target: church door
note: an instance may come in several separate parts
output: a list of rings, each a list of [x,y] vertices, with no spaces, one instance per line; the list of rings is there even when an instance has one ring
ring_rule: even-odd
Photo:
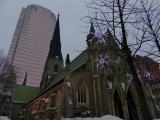
[[[115,111],[115,115],[123,119],[124,119],[124,116],[121,102],[119,95],[116,91],[114,94],[114,105]]]
[[[138,120],[138,116],[135,103],[132,95],[130,91],[128,91],[127,95],[127,99],[128,109],[130,120]]]

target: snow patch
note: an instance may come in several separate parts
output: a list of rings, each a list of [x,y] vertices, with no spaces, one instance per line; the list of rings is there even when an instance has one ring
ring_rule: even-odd
[[[57,95],[55,94],[51,94],[50,97]]]
[[[118,117],[109,115],[104,115],[106,116],[103,116],[99,118],[63,118],[60,120],[124,120],[119,118]]]
[[[68,101],[71,106],[73,104],[71,100]]]
[[[71,87],[71,83],[69,82],[67,82],[67,86],[70,87]]]
[[[5,116],[0,116],[0,120],[7,120],[11,120],[7,118],[9,117]]]
[[[125,90],[125,83],[122,82],[121,85],[124,92]]]

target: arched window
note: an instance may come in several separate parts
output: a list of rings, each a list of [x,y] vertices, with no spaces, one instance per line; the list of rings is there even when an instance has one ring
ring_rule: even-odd
[[[54,72],[58,72],[59,66],[58,68],[58,64],[57,63],[54,67]]]
[[[86,103],[87,102],[88,94],[88,90],[85,82],[83,81],[82,81],[79,87],[78,92],[78,97],[77,95],[78,99],[78,103]]]
[[[123,119],[124,117],[124,115],[122,105],[120,98],[120,97],[117,91],[115,91],[114,96],[114,106],[115,112],[115,116],[117,116]]]

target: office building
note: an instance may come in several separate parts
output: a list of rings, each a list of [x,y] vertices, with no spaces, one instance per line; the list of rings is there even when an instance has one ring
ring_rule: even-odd
[[[16,81],[17,84],[21,84],[22,85],[27,72],[27,78],[26,85],[38,87],[42,78],[42,74],[49,50],[50,42],[52,38],[55,27],[56,22],[56,18],[54,14],[49,10],[45,8],[38,5],[29,5],[25,8],[22,8],[15,31],[9,50],[7,57],[7,59],[12,66],[15,66],[16,69],[18,69]]]

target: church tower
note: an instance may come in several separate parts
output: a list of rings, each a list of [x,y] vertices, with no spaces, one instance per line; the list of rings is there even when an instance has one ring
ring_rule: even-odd
[[[63,68],[63,59],[61,51],[60,33],[59,17],[59,13],[58,16],[55,29],[54,32],[50,45],[50,49],[49,52],[45,65],[43,74],[41,83],[40,84],[40,88],[41,92],[44,91],[47,86],[50,82],[53,77],[57,74],[57,72]]]

